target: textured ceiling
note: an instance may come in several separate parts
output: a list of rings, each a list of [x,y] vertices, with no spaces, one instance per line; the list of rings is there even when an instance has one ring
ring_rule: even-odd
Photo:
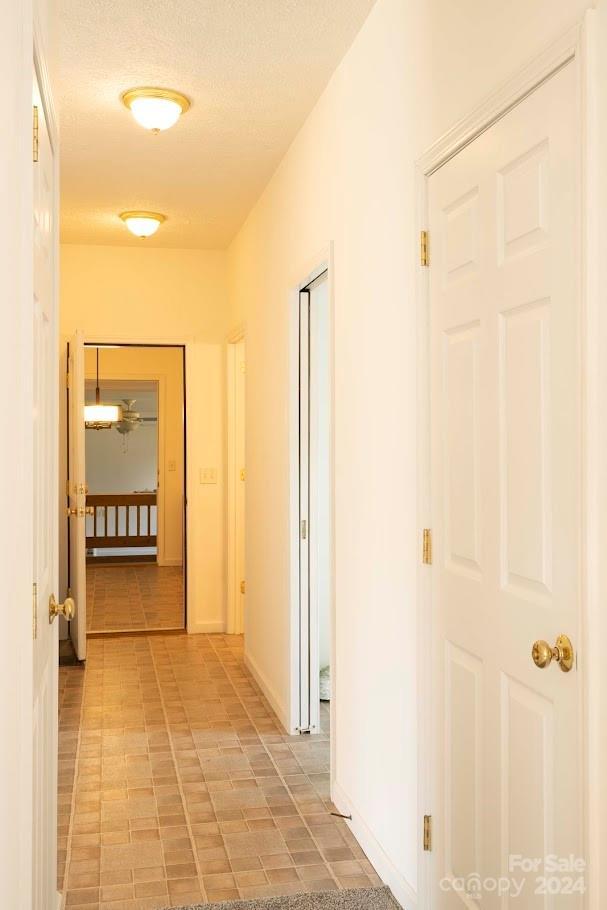
[[[61,180],[62,236],[63,242],[207,248],[225,248],[237,231],[371,9],[375,0],[55,0],[55,63],[53,76],[61,130]],[[173,129],[154,136],[137,125],[120,101],[121,92],[136,85],[159,85],[183,91],[192,101],[192,108]],[[142,241],[130,236],[116,214],[129,208],[162,211],[169,217],[155,237]]]

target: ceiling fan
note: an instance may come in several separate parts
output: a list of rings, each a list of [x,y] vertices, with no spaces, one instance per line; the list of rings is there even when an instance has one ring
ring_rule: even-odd
[[[133,407],[137,399],[123,399],[124,406],[122,409],[122,419],[115,424],[116,430],[122,435],[126,435],[134,431],[144,422],[157,422],[157,417],[142,417],[138,411],[135,411]]]

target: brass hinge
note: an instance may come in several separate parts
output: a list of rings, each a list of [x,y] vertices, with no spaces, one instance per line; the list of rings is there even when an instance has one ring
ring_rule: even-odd
[[[427,528],[423,530],[423,537],[422,558],[423,564],[430,565],[432,564],[432,530]]]
[[[240,479],[241,481],[245,481],[246,477],[246,471],[244,468],[240,470]]]
[[[424,230],[420,234],[420,261],[422,266],[425,267],[429,266],[429,246],[428,231]]]
[[[432,816],[428,815],[424,815],[423,824],[423,847],[424,851],[432,851]]]
[[[240,369],[241,373],[245,374],[246,372],[246,363],[245,361],[241,361],[240,364]]]
[[[39,159],[39,115],[38,108],[35,104],[33,107],[33,162],[36,163]]]
[[[301,537],[302,541],[307,539],[307,521],[302,519],[301,524]]]
[[[33,592],[32,607],[33,611],[32,618],[32,634],[34,641],[37,637],[38,619],[37,596],[37,583],[33,582]]]
[[[246,589],[246,584],[244,580],[243,579],[240,583],[240,591],[244,596]]]

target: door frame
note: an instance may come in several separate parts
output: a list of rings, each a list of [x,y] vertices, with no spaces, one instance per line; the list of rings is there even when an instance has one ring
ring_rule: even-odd
[[[226,550],[227,572],[227,619],[226,628],[227,634],[243,634],[243,617],[241,617],[238,602],[238,588],[240,581],[237,576],[237,537],[236,494],[238,481],[237,474],[238,468],[236,450],[237,431],[236,418],[236,347],[239,342],[246,341],[244,325],[228,336],[226,350],[227,430],[226,434],[227,462],[226,506],[227,514]],[[245,406],[245,433],[246,431],[246,404]]]
[[[300,389],[299,368],[300,294],[303,289],[327,271],[329,318],[329,370],[331,421],[329,449],[331,493],[329,509],[331,553],[329,562],[330,571],[331,677],[332,695],[330,706],[331,741],[330,745],[331,791],[333,791],[335,770],[336,716],[335,710],[337,686],[336,650],[337,646],[335,580],[335,341],[334,274],[332,244],[298,271],[298,277],[292,282],[289,297],[289,525],[290,599],[289,622],[289,704],[288,731],[292,736],[300,733],[300,644],[301,614],[300,591],[300,490],[299,423]],[[316,727],[311,731],[320,733],[320,704],[310,700],[310,723]],[[310,616],[310,630],[318,629],[318,617]]]
[[[194,426],[195,412],[194,395],[188,395],[188,388],[194,388],[191,375],[195,342],[190,338],[172,338],[168,336],[157,337],[113,335],[105,332],[83,332],[83,342],[85,346],[104,345],[111,345],[127,347],[170,347],[181,348],[183,352],[183,385],[184,419],[183,429],[184,445],[184,480],[183,484],[184,500],[183,547],[184,597],[184,627],[186,632],[193,631],[190,627],[193,610],[189,610],[191,596],[195,590],[195,575],[194,560],[189,558],[189,543],[194,540],[195,517],[194,510],[188,508],[188,501],[193,498],[195,487],[194,467],[195,459],[193,433],[188,433],[188,426]],[[158,434],[159,456],[158,464],[160,465],[160,394],[165,395],[159,380],[159,415]],[[157,373],[154,377],[146,375],[130,376],[130,378],[157,378],[164,374]]]
[[[594,49],[597,36],[596,10],[588,10],[580,21],[436,141],[416,163],[415,239],[428,225],[428,181],[431,175],[567,64],[576,67],[578,78],[578,112],[580,117],[581,189],[580,209],[582,232],[581,252],[582,426],[582,470],[583,474],[581,592],[581,671],[584,796],[584,836],[586,857],[590,864],[586,876],[586,908],[597,910],[607,902],[607,869],[599,863],[601,838],[606,836],[607,792],[601,782],[601,770],[607,762],[607,674],[600,650],[607,635],[607,618],[601,608],[607,598],[607,571],[602,568],[600,554],[607,547],[607,436],[600,428],[604,419],[607,358],[600,356],[607,348],[607,317],[602,313],[599,276],[606,280],[601,268],[599,226],[607,233],[607,218],[599,196],[601,166],[600,133],[597,114],[600,54]],[[433,874],[432,853],[423,850],[423,816],[433,812],[433,764],[432,597],[432,571],[419,558],[417,578],[418,654],[417,686],[418,690],[418,891],[420,907],[431,907]],[[417,453],[418,465],[417,518],[420,558],[423,528],[432,528],[432,504],[430,466],[430,375],[429,276],[418,260],[416,280],[418,339]]]

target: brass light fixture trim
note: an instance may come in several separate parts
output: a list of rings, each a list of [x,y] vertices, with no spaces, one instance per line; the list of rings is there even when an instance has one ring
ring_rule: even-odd
[[[160,213],[148,211],[125,211],[120,213],[119,217],[125,222],[129,219],[136,218],[141,218],[155,220],[161,224],[165,222],[167,219],[165,215]]]
[[[168,130],[176,124],[183,114],[189,110],[191,103],[189,99],[181,93],[171,89],[151,86],[131,88],[121,95],[122,102],[130,111],[136,122],[145,129],[155,134]]]
[[[183,94],[174,90],[150,86],[138,87],[127,90],[121,96],[122,103],[129,109],[133,101],[139,98],[157,98],[174,102],[181,107],[182,114],[187,112],[191,105],[190,100]]]

